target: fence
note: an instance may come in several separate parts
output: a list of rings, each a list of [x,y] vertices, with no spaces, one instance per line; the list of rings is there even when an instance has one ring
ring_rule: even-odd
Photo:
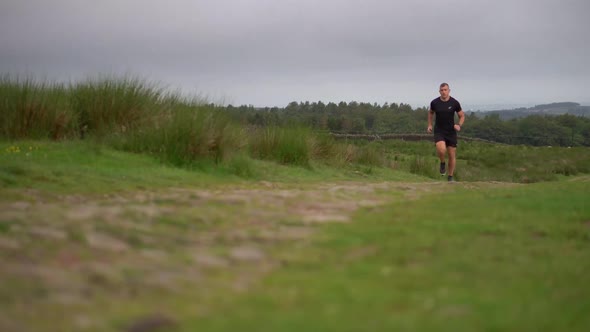
[[[409,141],[433,141],[433,134],[427,134],[407,133],[403,134],[395,133],[373,134],[364,134],[344,133],[330,132],[330,135],[337,139],[361,139],[373,141],[376,140],[388,140],[395,139]],[[462,136],[458,136],[458,139],[465,141],[474,141],[490,143],[497,144],[503,144],[497,142],[478,138]]]

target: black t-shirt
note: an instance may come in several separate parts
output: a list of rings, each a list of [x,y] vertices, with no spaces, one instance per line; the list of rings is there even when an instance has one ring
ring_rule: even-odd
[[[462,110],[460,103],[451,96],[448,101],[442,101],[440,97],[438,97],[431,101],[430,110],[435,112],[435,122],[434,131],[439,132],[450,133],[455,132],[454,128],[455,120],[455,113]]]

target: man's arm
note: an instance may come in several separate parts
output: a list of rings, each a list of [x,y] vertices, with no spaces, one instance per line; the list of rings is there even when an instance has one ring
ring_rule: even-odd
[[[432,127],[433,117],[435,112],[431,109],[430,109],[428,113],[428,124],[427,131],[428,133],[432,132]]]
[[[454,128],[456,131],[460,131],[463,124],[465,120],[465,116],[463,111],[461,109],[457,114],[459,118],[459,123],[457,124],[455,124]]]

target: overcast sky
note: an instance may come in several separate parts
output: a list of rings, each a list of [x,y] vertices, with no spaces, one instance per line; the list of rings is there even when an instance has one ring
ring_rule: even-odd
[[[215,102],[261,106],[284,106],[291,101],[320,101],[401,102],[423,107],[438,95],[438,86],[442,81],[450,83],[452,95],[465,105],[482,104],[534,104],[558,101],[574,101],[590,105],[590,0],[416,0],[410,1],[366,0],[107,0],[2,0],[0,4],[0,73],[27,74],[54,80],[74,80],[99,74],[132,74],[193,94],[205,95]]]

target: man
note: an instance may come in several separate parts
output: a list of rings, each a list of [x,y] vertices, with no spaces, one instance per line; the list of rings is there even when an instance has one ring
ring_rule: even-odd
[[[448,154],[448,181],[453,182],[453,175],[455,170],[456,162],[457,132],[460,131],[465,119],[464,113],[459,102],[450,95],[450,89],[448,83],[442,83],[439,90],[440,96],[431,101],[430,108],[428,115],[428,126],[427,130],[430,134],[433,129],[433,116],[436,115],[434,130],[434,141],[436,146],[437,154],[440,160],[440,173],[443,177],[446,173],[445,152]],[[455,125],[455,112],[459,118],[459,123]]]

